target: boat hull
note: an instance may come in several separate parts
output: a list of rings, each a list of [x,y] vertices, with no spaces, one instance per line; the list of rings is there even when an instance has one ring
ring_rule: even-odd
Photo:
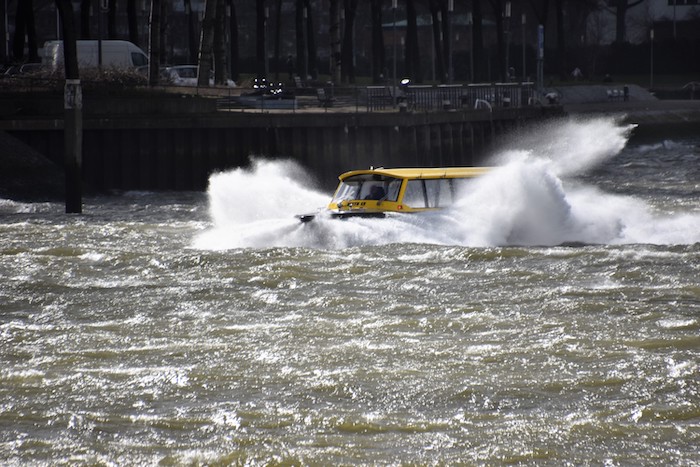
[[[348,211],[346,212],[332,212],[327,216],[323,216],[332,219],[337,219],[344,220],[352,218],[386,218],[386,212],[368,212]],[[312,221],[321,215],[315,213],[313,214],[304,214],[295,216],[303,223],[307,223]]]

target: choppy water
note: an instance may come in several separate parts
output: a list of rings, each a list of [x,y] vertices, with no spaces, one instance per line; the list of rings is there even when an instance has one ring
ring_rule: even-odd
[[[521,134],[497,153],[500,168],[470,190],[454,210],[422,219],[354,220],[301,225],[289,216],[325,205],[329,196],[289,177],[290,163],[258,161],[253,168],[214,176],[208,194],[136,193],[87,199],[83,216],[66,216],[61,205],[0,202],[0,459],[3,465],[401,464],[698,465],[700,455],[700,137],[627,145],[628,130],[604,119],[551,125],[534,138]]]

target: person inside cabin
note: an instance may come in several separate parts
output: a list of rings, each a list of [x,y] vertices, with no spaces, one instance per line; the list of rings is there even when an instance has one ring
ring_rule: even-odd
[[[385,191],[383,187],[379,185],[373,185],[370,189],[370,191],[368,195],[363,199],[367,200],[380,200],[385,197]]]

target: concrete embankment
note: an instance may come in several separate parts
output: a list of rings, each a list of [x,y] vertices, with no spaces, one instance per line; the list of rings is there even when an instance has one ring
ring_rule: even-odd
[[[344,171],[369,166],[452,166],[477,164],[497,137],[527,122],[545,117],[561,108],[503,108],[433,112],[361,112],[336,107],[329,112],[319,108],[298,112],[220,111],[149,114],[124,114],[104,112],[105,106],[98,112],[87,112],[83,122],[83,174],[86,188],[98,191],[119,190],[206,190],[209,175],[214,172],[248,165],[251,156],[294,159],[305,167],[329,190],[336,184],[338,174]],[[63,160],[63,121],[59,113],[43,118],[25,116],[0,120],[0,130],[60,166]],[[121,109],[118,100],[113,109]]]
[[[212,99],[167,96],[161,104],[149,99],[146,111],[140,112],[137,100],[115,100],[99,104],[88,98],[84,122],[83,171],[86,188],[94,190],[206,190],[209,175],[214,172],[247,165],[251,156],[294,159],[301,163],[327,188],[333,188],[338,173],[364,166],[405,166],[474,165],[480,162],[500,136],[535,121],[566,114],[576,117],[611,115],[638,126],[634,137],[653,136],[673,137],[675,131],[700,133],[700,101],[660,101],[640,87],[630,86],[625,101],[622,86],[596,86],[572,86],[547,90],[557,94],[561,106],[546,105],[518,109],[508,108],[475,111],[471,109],[436,112],[358,112],[356,108],[306,109],[299,111],[217,111]],[[63,133],[60,98],[50,106],[39,103],[33,111],[29,101],[14,100],[14,105],[4,105],[0,125],[0,197],[38,198],[59,196],[62,191]],[[186,105],[189,110],[179,112],[180,105]],[[619,90],[614,96],[607,91]],[[32,115],[20,114],[22,109]]]
[[[645,89],[635,85],[629,85],[627,99],[625,99],[624,85],[610,85],[601,85],[565,86],[546,90],[558,94],[559,102],[568,115],[580,117],[603,115],[618,117],[622,122],[638,125],[635,133],[639,136],[653,136],[661,134],[692,133],[700,133],[700,100],[659,100]]]

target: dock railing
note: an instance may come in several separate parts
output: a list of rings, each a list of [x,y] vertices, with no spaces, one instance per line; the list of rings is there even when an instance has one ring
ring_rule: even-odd
[[[260,104],[252,103],[242,88],[201,87],[196,88],[164,86],[159,89],[168,89],[173,93],[181,93],[215,98],[218,110],[238,110],[252,107],[263,112],[271,110],[290,111],[319,108],[343,112],[414,112],[463,111],[488,109],[519,108],[530,107],[538,104],[535,86],[531,81],[520,83],[493,83],[438,85],[403,85],[399,86],[381,85],[348,87],[318,86],[309,89],[304,93],[289,91],[289,99],[260,99]],[[64,80],[14,76],[0,79],[0,91],[10,91],[14,94],[34,91],[41,89],[53,89],[61,92]],[[81,80],[87,89],[91,82],[87,80]],[[320,98],[323,94],[325,100]]]
[[[473,110],[483,107],[478,104],[485,102],[489,104],[490,108],[520,108],[535,105],[535,92],[534,83],[506,83],[455,85],[413,85],[398,87],[396,109],[417,112],[426,112],[452,110]],[[366,88],[366,110],[370,112],[380,110],[393,109],[392,87],[381,87],[373,86]]]

